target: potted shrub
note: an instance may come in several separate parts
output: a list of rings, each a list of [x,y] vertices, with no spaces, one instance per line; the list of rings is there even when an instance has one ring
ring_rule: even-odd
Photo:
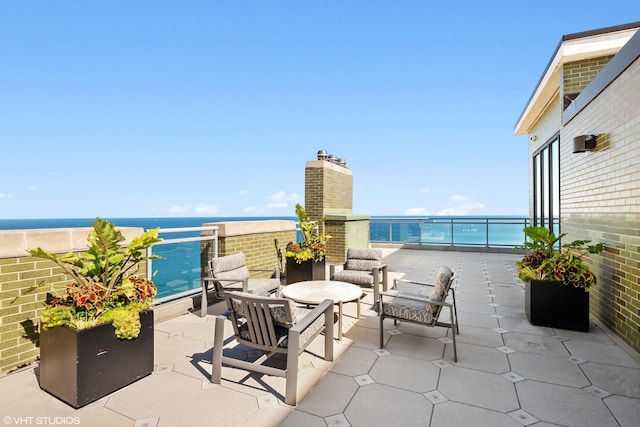
[[[531,240],[525,242],[523,248],[527,250],[521,261],[516,263],[519,278],[525,282],[525,311],[528,319],[532,324],[574,330],[589,331],[589,287],[596,285],[597,279],[588,263],[582,258],[587,254],[599,254],[604,248],[602,243],[591,245],[589,240],[579,240],[560,246],[559,242],[567,233],[557,236],[545,227],[530,226],[523,229],[524,233]]]
[[[324,280],[326,275],[325,264],[325,256],[327,248],[327,241],[331,236],[323,232],[325,216],[316,221],[312,221],[308,216],[305,209],[299,204],[296,204],[296,214],[303,241],[298,243],[289,242],[286,247],[285,255],[286,259],[286,284],[309,280]]]
[[[39,247],[28,251],[31,255],[53,261],[73,280],[65,286],[61,293],[49,295],[40,319],[40,387],[76,408],[94,401],[153,372],[153,312],[150,308],[157,290],[153,282],[144,277],[136,276],[140,263],[159,256],[146,256],[146,249],[159,242],[158,229],[149,230],[131,240],[127,246],[121,246],[125,236],[108,221],[97,218],[88,237],[89,249],[82,253],[71,252],[63,255],[52,254]]]

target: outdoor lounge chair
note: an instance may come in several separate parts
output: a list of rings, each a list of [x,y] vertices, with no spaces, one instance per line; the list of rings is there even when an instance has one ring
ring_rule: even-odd
[[[380,308],[380,349],[384,346],[383,322],[385,318],[393,318],[395,324],[399,320],[429,326],[440,326],[452,329],[452,335],[454,354],[454,361],[457,361],[456,336],[459,332],[457,320],[457,310],[455,298],[455,290],[451,287],[454,277],[454,272],[444,265],[438,271],[435,285],[426,283],[402,279],[394,279],[393,289],[381,293]],[[449,307],[449,322],[438,320],[443,307]],[[399,282],[411,285],[411,291],[399,291],[396,286]],[[446,302],[450,291],[452,296],[452,303]]]
[[[362,286],[373,288],[374,296],[374,303],[378,302],[380,290],[379,287],[381,282],[385,292],[388,286],[388,282],[387,265],[382,263],[382,252],[380,249],[364,248],[349,248],[347,251],[347,258],[342,270],[336,271],[336,265],[330,265],[330,276],[331,280],[346,282]]]
[[[282,298],[267,297],[238,292],[227,292],[224,297],[229,311],[229,317],[233,326],[235,338],[239,343],[266,352],[254,362],[237,359],[223,354],[225,316],[216,316],[211,383],[221,384],[222,364],[235,367],[286,378],[285,404],[297,405],[297,381],[299,356],[320,332],[324,332],[324,360],[333,361],[333,301],[325,300],[312,310],[295,306],[293,301]],[[281,369],[263,364],[270,356],[278,353],[286,355],[286,368]]]
[[[206,316],[208,307],[207,294],[212,283],[216,293],[216,297],[222,298],[227,291],[240,291],[255,294],[260,294],[264,295],[275,292],[279,295],[279,289],[281,284],[280,277],[280,271],[278,268],[272,269],[253,269],[249,270],[247,266],[244,253],[241,252],[231,255],[213,258],[208,262],[211,276],[203,279],[202,284],[201,317]],[[250,278],[251,272],[271,272],[273,277],[269,278]]]

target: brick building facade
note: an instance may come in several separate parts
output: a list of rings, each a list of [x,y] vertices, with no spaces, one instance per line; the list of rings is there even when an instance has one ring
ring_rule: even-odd
[[[589,260],[600,282],[591,292],[590,313],[634,349],[640,351],[640,86],[640,22],[629,24],[564,36],[538,85],[516,125],[516,135],[529,135],[530,175],[530,208],[532,224],[554,227],[556,231],[567,233],[566,241],[585,239],[605,243],[605,251]],[[573,139],[583,135],[595,135],[596,146],[591,149],[576,149]]]

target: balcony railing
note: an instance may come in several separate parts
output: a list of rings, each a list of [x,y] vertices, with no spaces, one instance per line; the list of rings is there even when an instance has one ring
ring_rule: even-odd
[[[523,228],[529,224],[529,219],[524,217],[435,217],[431,218],[385,217],[371,217],[370,222],[370,243],[387,243],[437,247],[513,248],[522,244],[524,240]],[[202,273],[201,264],[201,242],[212,241],[213,253],[217,255],[218,237],[218,227],[161,228],[160,234],[164,241],[153,247],[153,253],[163,257],[148,264],[147,269],[151,274],[155,273],[154,282],[158,287],[157,304],[198,293],[201,288]],[[202,231],[210,231],[212,235],[203,235]],[[298,229],[298,240],[302,239]]]
[[[522,245],[524,238],[523,228],[529,225],[529,218],[523,217],[430,217],[417,218],[378,217],[371,217],[370,222],[370,242],[375,243],[409,244],[431,246],[448,246],[498,248],[508,248]]]
[[[160,230],[159,235],[164,239],[148,250],[148,255],[155,254],[161,256],[161,259],[147,261],[147,272],[154,275],[153,280],[158,288],[158,293],[155,299],[156,303],[160,303],[198,293],[201,289],[202,274],[201,269],[201,241],[213,241],[213,255],[218,254],[218,226],[207,226],[204,227],[166,228]]]

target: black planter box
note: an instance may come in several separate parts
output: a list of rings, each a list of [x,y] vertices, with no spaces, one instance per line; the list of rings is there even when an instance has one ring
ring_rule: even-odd
[[[65,327],[57,327],[40,331],[40,363],[39,372],[41,388],[75,408],[81,407],[105,396],[152,373],[154,364],[154,330],[153,311],[149,310],[140,314],[141,326],[141,333],[136,339],[130,340],[117,339],[112,324],[105,324],[92,328],[78,331]]]
[[[308,260],[299,264],[292,258],[286,258],[286,284],[289,284],[303,281],[318,280],[326,280],[326,275],[325,260],[319,261]]]
[[[589,328],[589,293],[584,291],[584,289],[566,285],[561,282],[538,280],[533,280],[525,283],[525,310],[527,318],[531,324],[570,330],[587,332]]]

